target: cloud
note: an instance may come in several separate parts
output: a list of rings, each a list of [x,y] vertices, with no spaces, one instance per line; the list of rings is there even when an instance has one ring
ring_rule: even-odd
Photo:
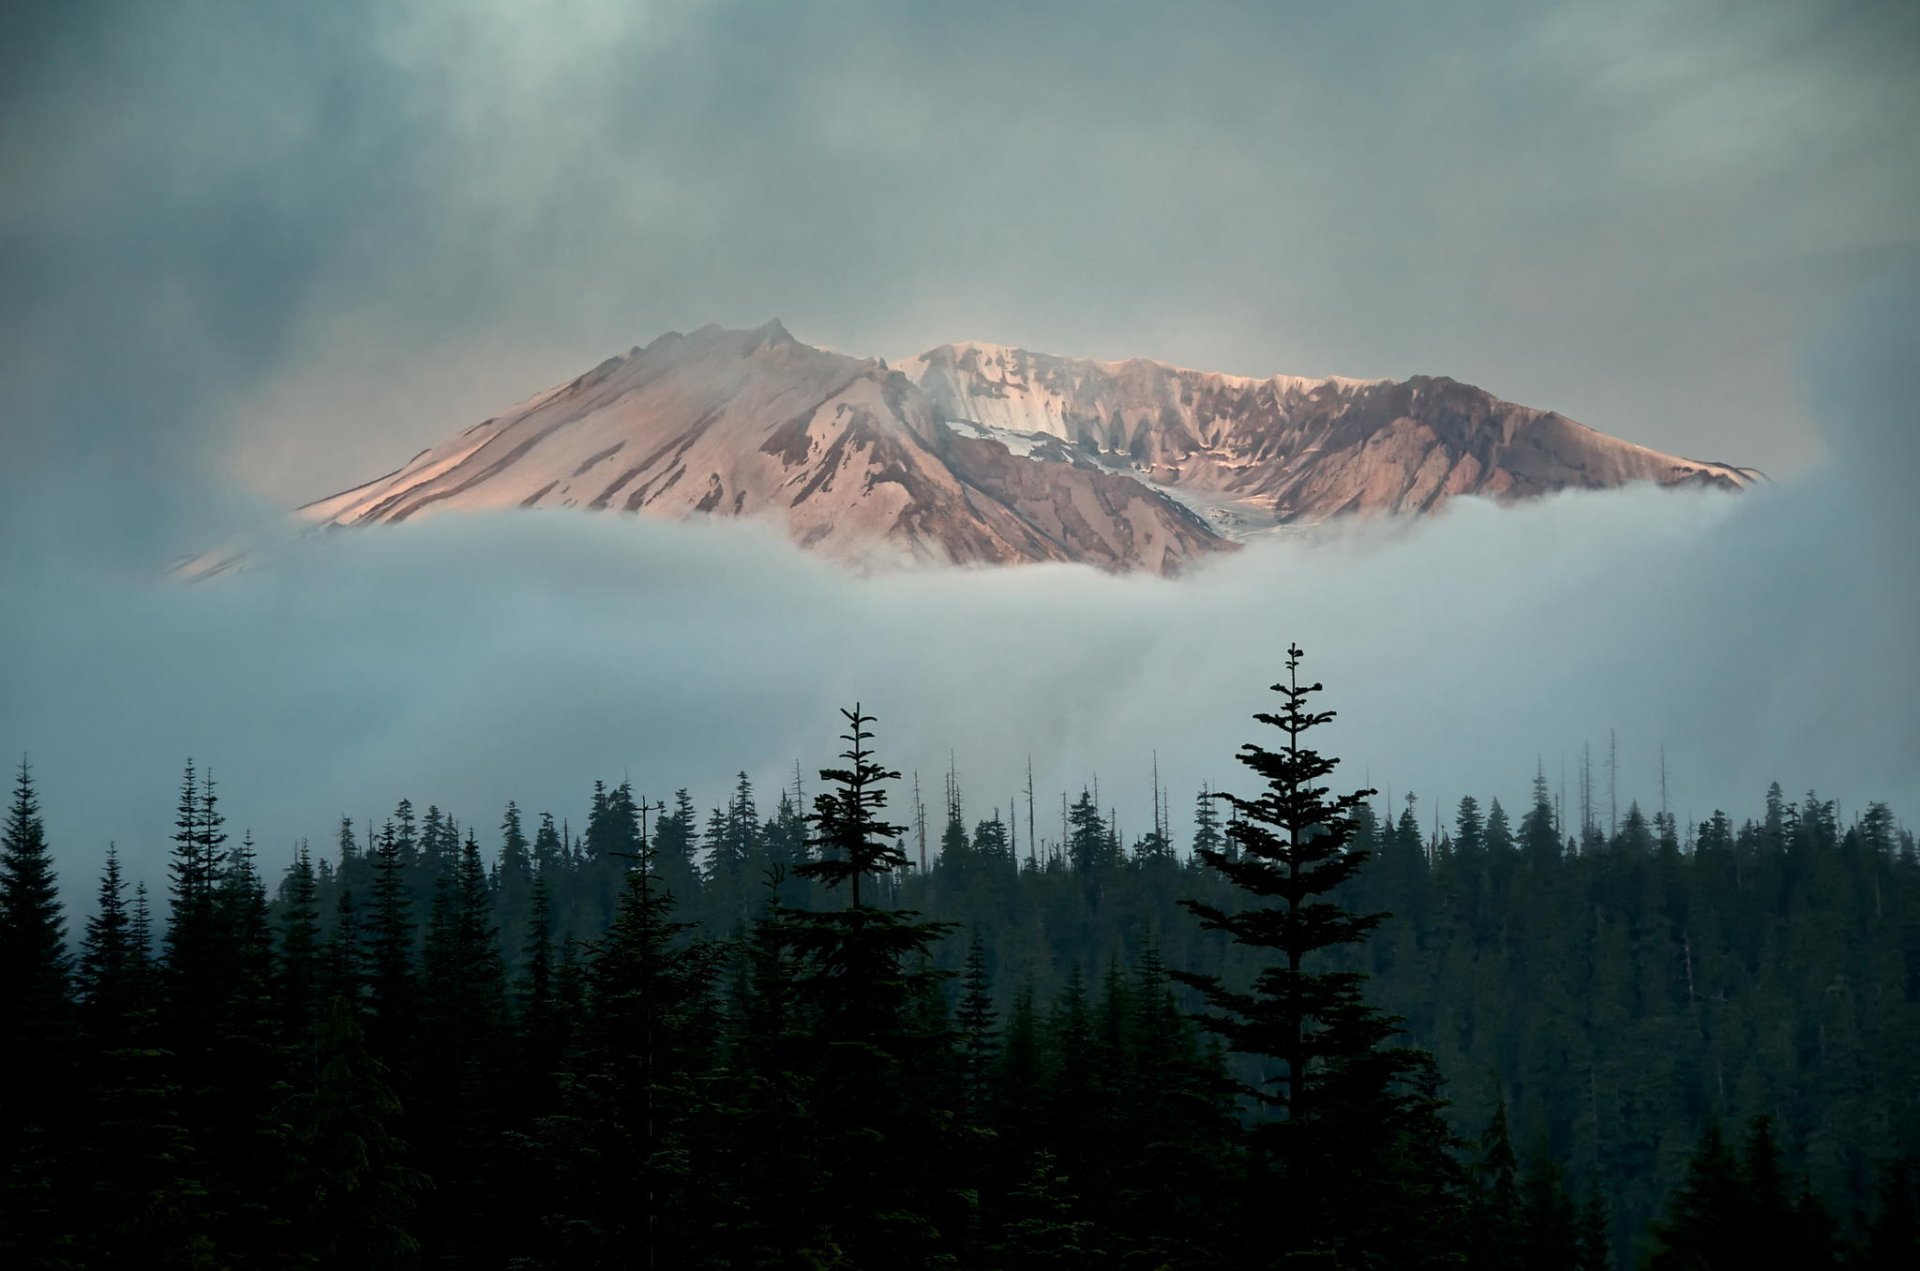
[[[1660,745],[1690,812],[1748,807],[1768,779],[1915,807],[1913,510],[1912,269],[1920,175],[1912,6],[1761,4],[1555,6],[928,5],[342,3],[297,11],[209,0],[175,5],[12,6],[0,31],[0,170],[0,744],[34,752],[62,853],[91,865],[110,836],[153,868],[185,756],[214,764],[236,815],[276,848],[410,795],[488,825],[502,800],[577,811],[589,780],[630,769],[654,793],[687,782],[709,802],[739,766],[769,787],[832,753],[835,706],[857,695],[878,711],[894,763],[938,769],[953,749],[975,809],[1008,800],[1031,749],[1043,792],[1100,776],[1127,826],[1143,824],[1151,750],[1180,803],[1200,780],[1225,781],[1288,638],[1300,638],[1341,717],[1333,746],[1376,781],[1432,799],[1523,793],[1534,763],[1619,730],[1623,792],[1651,799]],[[393,467],[417,449],[663,330],[780,316],[805,339],[888,356],[964,336],[1253,372],[1448,373],[1655,446],[1774,469],[1784,484],[1737,502],[1631,491],[1502,511],[1466,504],[1433,524],[1253,550],[1178,585],[1054,569],[850,578],[749,527],[534,518],[330,539],[222,586],[177,589],[154,570],[285,507]]]
[[[1447,373],[1658,447],[1794,472],[1819,456],[1787,368],[1806,321],[1915,240],[1920,122],[1912,6],[1798,3],[1541,7],[1491,0],[1432,11],[1401,6],[832,3],[335,4],[299,10],[206,0],[172,5],[14,6],[8,14],[0,244],[0,413],[10,457],[0,481],[6,547],[115,555],[130,565],[193,550],[231,523],[353,483],[505,405],[666,329],[783,319],[805,339],[890,357],[956,338],[990,338],[1076,355],[1149,355],[1240,372]]]
[[[1096,780],[1127,830],[1146,825],[1154,752],[1181,825],[1198,784],[1240,782],[1233,750],[1254,735],[1287,640],[1299,639],[1339,718],[1327,746],[1348,761],[1342,780],[1419,792],[1423,819],[1468,793],[1519,804],[1539,757],[1557,783],[1563,757],[1619,733],[1621,799],[1655,803],[1662,747],[1680,815],[1750,810],[1769,779],[1838,796],[1849,811],[1876,797],[1920,807],[1911,671],[1911,582],[1849,586],[1847,569],[1875,549],[1812,482],[1738,497],[1633,489],[1504,508],[1464,501],[1431,523],[1360,526],[1318,540],[1264,543],[1182,581],[1111,577],[1080,566],[855,574],[798,552],[762,525],[540,514],[441,520],[311,539],[260,570],[195,586],[73,575],[24,579],[36,602],[0,619],[4,737],[34,753],[62,859],[83,870],[113,837],[138,873],[158,878],[176,769],[189,754],[219,775],[235,827],[251,826],[277,861],[296,837],[326,838],[340,814],[379,817],[402,796],[438,804],[487,832],[507,799],[579,819],[591,779],[629,776],[656,797],[688,784],[702,802],[720,802],[735,770],[746,769],[770,804],[798,761],[808,778],[835,753],[835,707],[858,700],[880,716],[881,755],[930,781],[954,755],[974,816],[1013,802],[1032,754],[1043,835],[1057,822],[1057,794]]]

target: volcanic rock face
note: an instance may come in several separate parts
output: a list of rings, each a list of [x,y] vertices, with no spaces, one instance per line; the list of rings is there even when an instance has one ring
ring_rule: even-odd
[[[1239,528],[1322,520],[1345,513],[1426,513],[1461,493],[1508,499],[1572,488],[1607,488],[1635,481],[1744,487],[1759,476],[1751,470],[1678,458],[1606,436],[1553,413],[1518,406],[1448,378],[1419,376],[1403,382],[1281,376],[1259,379],[1187,370],[1145,360],[1110,363],[1061,358],[991,345],[962,344],[939,347],[907,362],[906,373],[928,392],[944,420],[974,420],[988,429],[1045,434],[1218,513]]]
[[[776,322],[755,330],[671,333],[471,428],[387,475],[298,510],[302,522],[330,527],[393,523],[450,510],[569,508],[683,518],[701,514],[773,518],[800,544],[850,560],[979,563],[1076,561],[1169,574],[1262,528],[1347,514],[1428,512],[1458,493],[1514,498],[1572,487],[1601,488],[1642,480],[1741,487],[1756,478],[1749,470],[1676,458],[1607,437],[1553,414],[1513,405],[1450,379],[1419,377],[1403,382],[1240,377],[1192,371],[1144,360],[1113,363],[1073,360],[982,344],[944,345],[896,366],[803,346]],[[187,567],[197,576],[221,571],[239,559],[229,554]]]
[[[1073,464],[1016,463],[1002,446],[958,436],[939,422],[927,395],[881,361],[857,359],[801,345],[776,323],[746,332],[707,327],[690,335],[670,334],[476,426],[385,477],[300,509],[303,517],[326,526],[394,522],[445,509],[562,507],[684,517],[700,513],[777,518],[797,542],[850,559],[998,563],[1070,559],[1171,574],[1192,557],[1228,545],[1194,513],[1127,476]]]

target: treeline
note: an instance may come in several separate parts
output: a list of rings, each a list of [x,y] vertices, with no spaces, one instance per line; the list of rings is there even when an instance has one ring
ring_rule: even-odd
[[[0,992],[17,1074],[1,1095],[0,1241],[9,1266],[615,1267],[714,1266],[1198,1267],[1248,1265],[1551,1267],[1914,1266],[1919,1259],[1920,869],[1912,839],[1879,804],[1843,827],[1828,803],[1769,795],[1760,819],[1680,827],[1664,812],[1564,835],[1543,780],[1521,816],[1463,799],[1445,832],[1422,831],[1414,802],[1387,824],[1364,798],[1326,793],[1327,763],[1301,740],[1322,719],[1290,680],[1276,749],[1244,749],[1256,793],[1197,801],[1194,842],[1175,848],[1162,820],[1129,844],[1083,791],[1048,851],[996,815],[969,822],[955,781],[935,826],[890,824],[866,716],[849,716],[849,749],[803,815],[797,789],[764,816],[746,778],[704,818],[682,790],[663,808],[628,786],[596,786],[583,830],[508,806],[489,849],[439,809],[403,805],[370,832],[345,820],[327,860],[303,849],[271,890],[247,841],[228,838],[212,779],[188,766],[176,812],[167,896],[154,903],[109,854],[78,948],[70,949],[30,772],[22,765],[0,848]]]

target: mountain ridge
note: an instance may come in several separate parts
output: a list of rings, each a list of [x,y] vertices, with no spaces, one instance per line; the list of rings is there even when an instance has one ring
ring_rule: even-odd
[[[754,329],[669,332],[481,421],[383,475],[296,508],[295,521],[312,529],[398,523],[439,512],[566,508],[672,517],[719,515],[776,519],[798,545],[861,564],[1075,562],[1172,575],[1257,533],[1349,515],[1424,515],[1463,494],[1509,500],[1570,488],[1606,488],[1636,480],[1742,488],[1762,478],[1751,469],[1681,458],[1607,436],[1554,413],[1516,405],[1442,375],[1395,380],[1227,375],[1138,358],[1115,362],[1067,358],[981,342],[941,345],[896,364],[802,344],[777,319]],[[200,578],[241,564],[244,551],[190,561],[182,571]]]

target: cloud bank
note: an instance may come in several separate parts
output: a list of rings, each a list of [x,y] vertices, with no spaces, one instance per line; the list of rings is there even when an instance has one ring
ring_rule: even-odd
[[[1808,372],[1835,409],[1835,461],[1798,481],[1737,496],[1637,488],[1502,507],[1464,500],[1427,522],[1353,525],[1306,540],[1263,542],[1179,581],[1111,576],[1078,566],[859,574],[800,553],[765,525],[539,513],[439,520],[310,538],[257,570],[195,586],[31,565],[8,578],[8,593],[34,597],[0,616],[0,736],[34,752],[62,857],[81,865],[117,838],[138,873],[157,879],[178,766],[189,754],[219,776],[235,830],[251,826],[275,860],[300,836],[324,839],[340,815],[380,816],[402,796],[438,804],[489,834],[506,799],[580,819],[591,779],[628,777],[653,797],[685,784],[711,805],[744,768],[766,794],[832,759],[838,706],[858,700],[879,715],[882,756],[935,787],[952,754],[973,816],[1013,803],[1032,755],[1042,835],[1057,834],[1059,793],[1097,780],[1125,830],[1146,827],[1154,753],[1183,831],[1194,790],[1239,780],[1233,750],[1252,736],[1289,639],[1304,644],[1339,716],[1326,747],[1348,761],[1342,780],[1419,794],[1423,820],[1467,792],[1519,805],[1538,761],[1558,785],[1562,763],[1618,733],[1620,802],[1656,803],[1662,750],[1681,817],[1754,808],[1768,780],[1840,798],[1844,815],[1884,798],[1909,817],[1920,801],[1920,685],[1911,651],[1920,608],[1896,535],[1911,531],[1914,424],[1897,384],[1914,355],[1915,271],[1866,292],[1813,343]]]
[[[1651,800],[1663,744],[1681,814],[1751,806],[1767,780],[1920,807],[1915,671],[1914,318],[1920,13],[1913,5],[1824,3],[1342,5],[489,3],[337,4],[302,9],[202,0],[177,4],[13,4],[0,13],[0,609],[0,746],[33,752],[60,852],[88,874],[112,837],[154,878],[181,761],[212,763],[235,816],[273,851],[410,795],[490,826],[503,799],[577,813],[595,775],[713,799],[740,766],[769,788],[832,754],[836,705],[858,696],[880,714],[891,761],[936,772],[954,751],[974,810],[1007,802],[1031,750],[1043,793],[1099,777],[1126,827],[1144,825],[1151,752],[1181,807],[1200,780],[1224,781],[1290,638],[1327,683],[1351,777],[1450,802],[1465,790],[1516,801],[1535,765],[1619,730],[1622,795]],[[390,468],[418,448],[659,331],[778,316],[807,340],[891,356],[970,336],[1095,357],[1141,354],[1247,373],[1450,374],[1656,447],[1774,469],[1783,485],[1733,502],[1637,491],[1501,511],[1466,504],[1435,523],[1252,550],[1177,585],[1057,569],[850,578],[748,527],[533,518],[334,537],[218,587],[174,588],[156,571],[286,507]]]

